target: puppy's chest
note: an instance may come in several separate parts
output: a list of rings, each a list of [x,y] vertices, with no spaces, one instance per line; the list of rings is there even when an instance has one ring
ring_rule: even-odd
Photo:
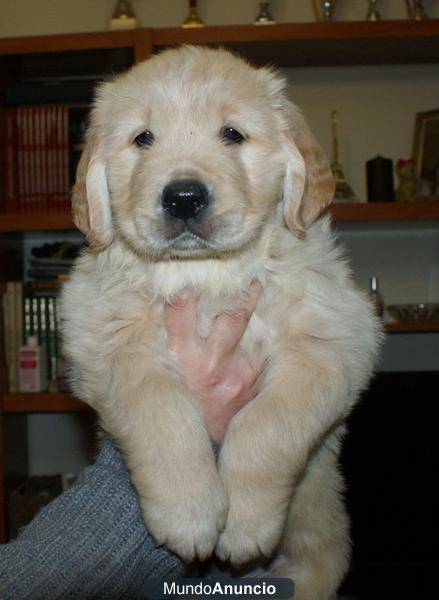
[[[264,354],[270,354],[273,350],[276,343],[282,335],[281,319],[281,313],[284,313],[280,306],[275,306],[274,302],[270,303],[267,298],[261,298],[258,303],[256,310],[252,314],[240,343],[240,347],[246,352],[250,354],[256,352]],[[201,337],[207,337],[212,328],[213,324],[218,317],[222,319],[222,315],[231,314],[240,310],[242,300],[230,299],[228,301],[214,302],[201,298],[199,303],[197,319],[198,323],[198,332]]]

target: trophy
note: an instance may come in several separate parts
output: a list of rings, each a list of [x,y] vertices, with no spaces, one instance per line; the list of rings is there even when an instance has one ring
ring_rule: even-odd
[[[338,124],[337,111],[333,110],[331,115],[332,125],[332,157],[331,168],[336,184],[336,188],[334,198],[334,202],[355,202],[357,199],[345,176],[343,168],[339,159],[337,126]]]
[[[118,0],[115,9],[111,18],[109,22],[109,29],[111,30],[134,29],[137,25],[137,19],[135,15],[134,11],[131,5],[130,0]]]
[[[422,0],[406,0],[408,18],[416,20],[422,20],[428,18],[428,17],[422,4]]]
[[[183,28],[197,28],[204,27],[204,23],[200,18],[197,11],[197,0],[189,0],[189,13],[186,19],[181,26]]]
[[[272,25],[276,23],[276,22],[271,15],[269,11],[269,2],[259,2],[260,11],[254,22],[255,25]]]
[[[369,2],[368,12],[366,18],[366,20],[372,21],[376,21],[381,19],[381,16],[378,10],[377,6],[378,0],[368,0]]]
[[[328,21],[333,19],[335,12],[336,4],[336,0],[321,0],[323,19],[324,20]]]

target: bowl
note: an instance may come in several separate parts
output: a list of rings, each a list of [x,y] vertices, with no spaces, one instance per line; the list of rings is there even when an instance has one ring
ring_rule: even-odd
[[[421,303],[417,304],[400,304],[387,306],[386,309],[391,316],[397,321],[407,323],[424,323],[439,322],[439,303]]]

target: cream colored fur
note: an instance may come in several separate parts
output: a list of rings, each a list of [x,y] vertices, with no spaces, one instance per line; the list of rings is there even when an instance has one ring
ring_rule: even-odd
[[[272,573],[293,576],[298,600],[327,600],[334,594],[347,568],[350,551],[349,526],[342,499],[343,484],[336,464],[346,417],[370,377],[377,349],[378,329],[367,300],[352,283],[349,270],[334,242],[328,218],[318,216],[332,198],[333,182],[324,156],[297,110],[284,96],[285,80],[267,69],[255,69],[225,51],[185,47],[161,54],[103,85],[98,92],[73,198],[75,220],[90,240],[90,247],[77,262],[70,282],[64,288],[62,305],[66,354],[71,362],[74,391],[97,410],[103,428],[117,441],[138,492],[146,525],[159,544],[165,544],[188,561],[216,553],[219,558],[240,565],[261,556],[272,557]],[[262,356],[266,366],[259,395],[232,419],[216,465],[200,408],[189,393],[168,350],[163,320],[164,305],[187,287],[199,297],[199,331],[206,336],[216,315],[235,309],[254,279],[260,281],[264,290],[242,341],[242,352]],[[177,178],[197,178],[209,188],[211,204],[197,234],[176,241],[170,235],[159,199],[166,184]],[[220,135],[224,126],[234,127],[247,137],[240,145],[225,144]],[[146,128],[156,136],[151,147],[137,148],[133,139]]]

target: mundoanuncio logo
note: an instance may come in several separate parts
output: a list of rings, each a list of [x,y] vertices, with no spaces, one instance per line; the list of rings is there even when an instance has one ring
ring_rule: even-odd
[[[145,581],[145,593],[148,600],[166,600],[179,599],[188,600],[206,598],[217,600],[226,598],[230,600],[236,599],[243,600],[265,599],[280,600],[291,600],[294,595],[294,585],[292,580],[284,578],[211,578],[185,578],[174,580],[165,580],[149,579]]]

